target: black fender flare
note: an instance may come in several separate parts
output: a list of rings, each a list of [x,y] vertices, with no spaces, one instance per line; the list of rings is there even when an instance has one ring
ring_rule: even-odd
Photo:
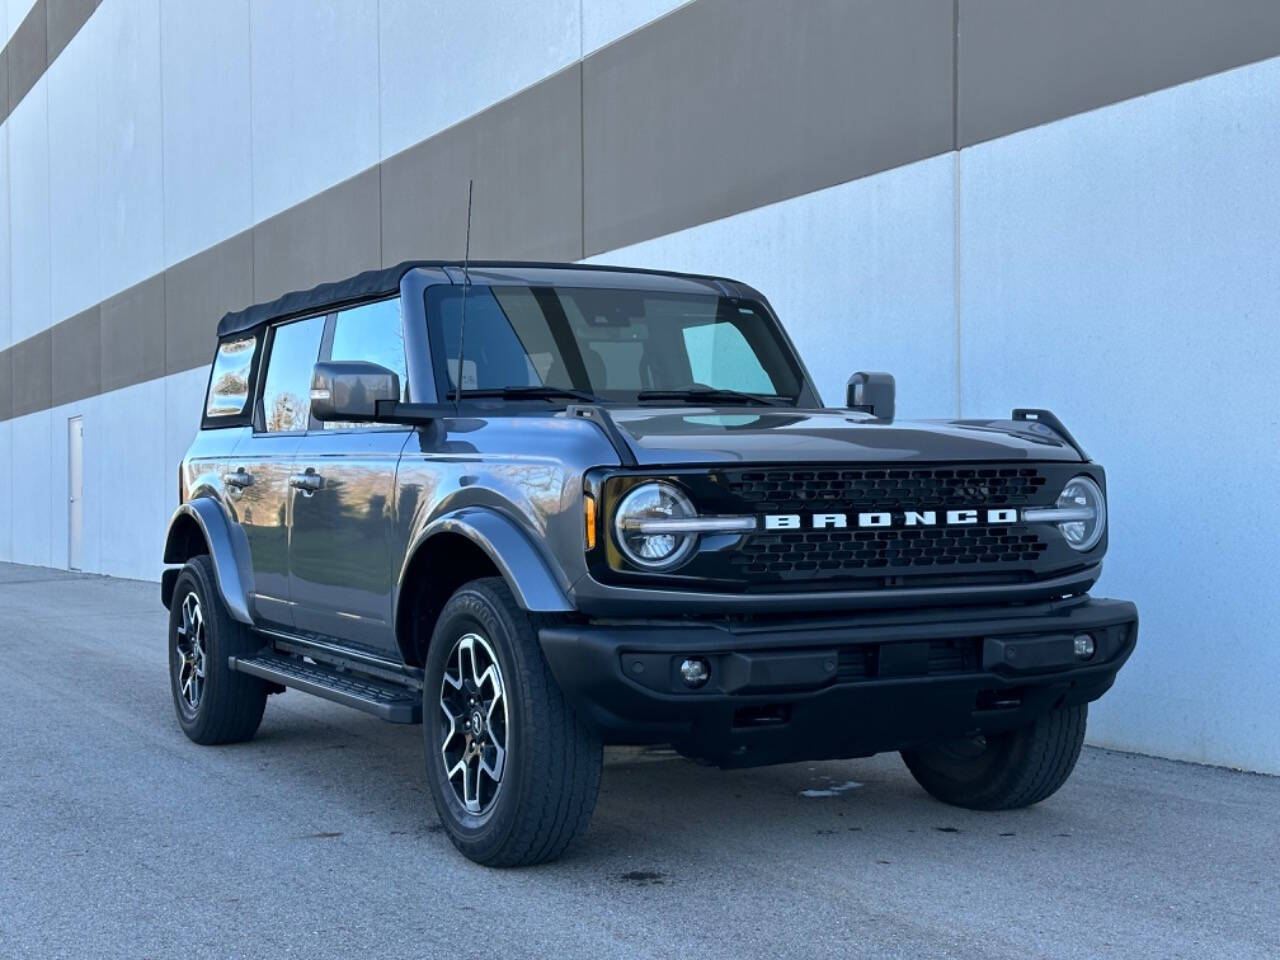
[[[167,529],[163,560],[167,564],[182,564],[188,559],[182,553],[183,538],[176,532],[181,525],[193,520],[202,534],[214,567],[219,594],[230,616],[235,620],[249,625],[253,624],[251,600],[253,589],[252,567],[248,542],[241,527],[229,522],[221,505],[211,497],[200,497],[179,506],[170,519]],[[167,606],[172,594],[173,583],[176,579],[176,571],[166,571],[162,589],[162,598]]]
[[[497,510],[479,506],[467,506],[432,519],[415,538],[405,556],[398,580],[397,596],[414,557],[437,535],[448,533],[464,536],[482,550],[491,560],[511,589],[522,609],[533,612],[568,612],[574,609],[567,595],[567,584],[557,570],[514,521]]]

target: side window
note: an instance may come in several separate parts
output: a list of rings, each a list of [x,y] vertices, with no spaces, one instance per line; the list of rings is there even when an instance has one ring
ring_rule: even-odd
[[[221,342],[218,348],[211,375],[206,404],[206,416],[212,418],[236,416],[243,413],[249,398],[249,385],[253,360],[257,343],[256,335]]]
[[[313,368],[318,358],[326,318],[322,315],[280,325],[274,328],[264,387],[262,404],[263,424],[267,432],[285,432],[306,430],[308,426],[310,402],[310,385]]]
[[[737,326],[728,322],[714,322],[684,327],[683,335],[694,382],[751,393],[772,394],[776,391],[772,381],[762,366],[757,355]]]
[[[336,361],[364,361],[377,364],[396,373],[400,381],[402,400],[408,401],[408,382],[401,312],[401,300],[397,297],[340,311],[336,316],[329,359]],[[326,422],[323,429],[348,429],[373,425]]]

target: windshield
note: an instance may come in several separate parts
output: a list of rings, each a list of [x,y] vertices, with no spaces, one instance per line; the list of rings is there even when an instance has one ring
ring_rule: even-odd
[[[515,286],[473,286],[468,290],[461,376],[459,370],[461,287],[435,286],[428,290],[428,313],[443,329],[451,392],[473,393],[552,394],[556,389],[602,401],[674,400],[708,393],[708,402],[794,402],[800,392],[800,379],[790,352],[771,318],[760,304],[711,295],[688,295],[632,290]]]

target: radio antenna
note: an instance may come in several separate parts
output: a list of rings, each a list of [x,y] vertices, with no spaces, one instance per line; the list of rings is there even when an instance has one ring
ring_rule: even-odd
[[[469,252],[471,225],[473,179],[468,180],[468,195],[466,229],[463,266],[463,289],[461,298],[458,365],[454,396],[455,406],[460,401],[464,371],[464,356],[466,321],[466,306],[468,289],[470,285],[469,274]]]

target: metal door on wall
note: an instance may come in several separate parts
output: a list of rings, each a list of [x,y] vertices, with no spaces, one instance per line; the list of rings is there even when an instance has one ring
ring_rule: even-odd
[[[67,564],[69,569],[81,570],[81,558],[83,523],[82,495],[83,491],[83,425],[81,416],[68,418],[68,557]]]

